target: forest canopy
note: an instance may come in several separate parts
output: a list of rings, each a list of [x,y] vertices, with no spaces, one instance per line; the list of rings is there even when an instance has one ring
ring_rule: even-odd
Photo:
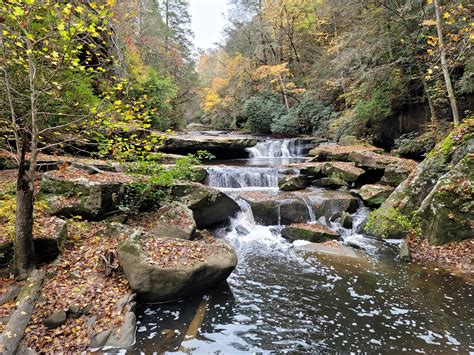
[[[472,25],[472,5],[461,0],[438,3],[443,34],[440,38],[433,1],[353,0],[320,1],[312,0],[231,0],[230,24],[226,31],[226,41],[221,47],[202,52],[199,59],[199,72],[203,87],[201,91],[202,112],[201,121],[218,128],[226,127],[245,128],[253,132],[283,134],[289,135],[329,130],[333,138],[349,133],[369,138],[378,133],[380,122],[409,105],[421,103],[429,107],[432,121],[452,119],[446,80],[443,74],[442,56],[446,57],[446,67],[452,81],[453,96],[467,100],[473,92]],[[255,108],[259,105],[260,116],[255,116]]]

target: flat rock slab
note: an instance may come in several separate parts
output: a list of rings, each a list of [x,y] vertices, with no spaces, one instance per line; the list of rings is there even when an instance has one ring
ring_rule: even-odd
[[[196,153],[201,150],[205,150],[215,155],[219,158],[225,158],[244,157],[249,156],[245,149],[255,146],[258,142],[257,138],[222,136],[177,136],[164,139],[163,145],[158,148],[159,151],[168,153],[181,154]]]
[[[294,224],[286,227],[282,230],[282,236],[287,239],[294,241],[295,240],[304,240],[315,243],[319,243],[340,238],[340,235],[333,231],[329,227],[319,224]]]
[[[349,161],[348,157],[351,153],[358,152],[373,152],[382,153],[384,150],[373,146],[357,145],[346,145],[328,144],[324,144],[310,150],[309,155],[313,157],[312,161]]]
[[[386,154],[380,154],[376,152],[372,151],[356,151],[348,154],[348,159],[356,164],[356,166],[368,169],[377,170],[385,170],[389,165],[397,166],[400,171],[403,171],[408,174],[415,170],[418,164],[413,160],[401,158],[393,156]]]

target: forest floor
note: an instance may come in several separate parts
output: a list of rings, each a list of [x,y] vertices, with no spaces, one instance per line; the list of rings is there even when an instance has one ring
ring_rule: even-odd
[[[424,264],[428,263],[451,271],[458,274],[462,274],[470,278],[474,279],[474,239],[470,239],[457,243],[452,243],[441,246],[434,246],[429,244],[427,240],[422,239],[415,237],[408,238],[408,242],[412,256],[412,260],[417,263]]]

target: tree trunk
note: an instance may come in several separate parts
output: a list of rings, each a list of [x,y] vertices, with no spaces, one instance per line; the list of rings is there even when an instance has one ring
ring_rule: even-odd
[[[436,24],[438,35],[439,44],[442,68],[449,99],[453,115],[454,124],[455,126],[459,125],[459,115],[455,96],[449,72],[448,67],[446,56],[446,48],[444,42],[442,28],[442,21],[439,6],[438,0],[433,0],[433,4],[435,9],[436,17]]]
[[[16,216],[15,231],[14,254],[14,272],[22,277],[26,276],[35,262],[35,254],[33,242],[33,216],[34,194],[34,182],[29,172],[26,168],[26,151],[28,147],[26,133],[22,136],[22,149],[20,159],[20,165],[18,170],[18,174],[16,192]]]

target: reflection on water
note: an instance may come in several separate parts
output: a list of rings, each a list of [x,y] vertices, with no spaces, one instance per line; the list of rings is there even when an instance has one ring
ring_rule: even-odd
[[[382,351],[436,352],[449,353],[474,351],[473,336],[473,287],[462,280],[436,271],[376,258],[356,260],[333,257],[309,256],[296,251],[284,241],[279,251],[268,239],[260,244],[252,240],[253,252],[241,239],[239,248],[240,264],[229,280],[228,286],[202,296],[163,305],[141,305],[136,350],[164,352],[181,351],[200,353],[223,353],[285,351]],[[203,298],[206,312],[197,335],[185,337],[188,329]]]

